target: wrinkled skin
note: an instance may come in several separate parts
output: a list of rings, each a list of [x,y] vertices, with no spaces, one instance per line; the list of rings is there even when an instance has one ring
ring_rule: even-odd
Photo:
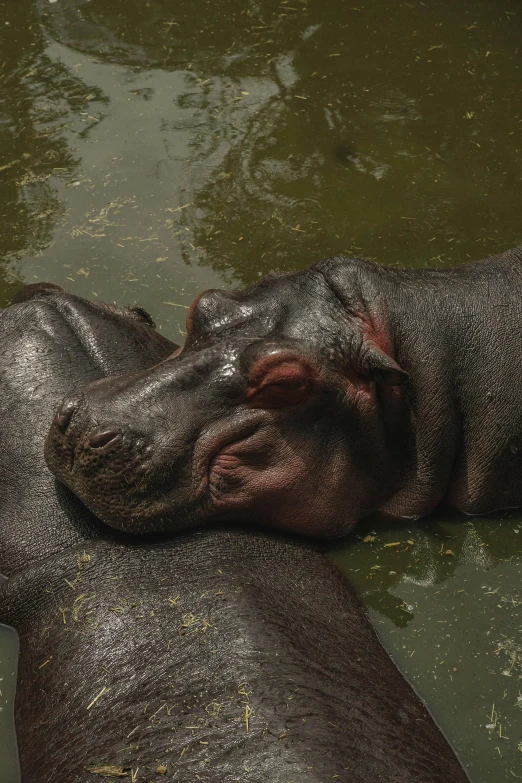
[[[147,538],[105,539],[82,505],[64,506],[61,489],[31,469],[37,443],[44,444],[39,422],[46,420],[60,386],[125,371],[123,351],[127,351],[128,372],[147,365],[152,352],[169,352],[171,347],[126,313],[116,314],[60,293],[32,293],[37,297],[3,313],[1,398],[11,393],[10,416],[0,419],[4,461],[17,469],[2,475],[3,502],[20,491],[29,522],[11,506],[3,512],[0,539],[4,570],[12,574],[0,590],[0,620],[17,628],[21,648],[16,706],[16,721],[23,783],[82,783],[99,778],[84,771],[109,765],[129,776],[139,768],[138,780],[221,783],[288,783],[292,780],[319,783],[335,778],[352,783],[464,783],[468,779],[427,712],[380,645],[352,589],[330,560],[302,542],[261,533],[216,529],[166,540]],[[10,429],[17,420],[25,436],[17,440]],[[33,436],[24,426],[29,410]]]
[[[91,541],[45,560],[10,579],[0,596],[0,619],[18,629],[21,645],[16,713],[23,783],[87,783],[85,768],[112,765],[140,771],[138,780],[156,780],[155,769],[166,763],[168,772],[158,779],[183,783],[288,783],[293,780],[314,783],[336,779],[353,783],[465,783],[467,777],[421,702],[402,678],[377,639],[353,591],[329,560],[309,546],[267,534],[214,529],[175,537],[171,543],[134,545]],[[86,708],[107,687],[90,711]],[[75,592],[64,581],[76,582]]]
[[[522,250],[516,249],[482,262],[445,270],[398,270],[344,257],[321,261],[303,272],[269,277],[244,292],[205,291],[192,305],[187,318],[187,341],[182,350],[147,371],[100,381],[70,396],[59,411],[47,441],[46,456],[49,467],[108,525],[131,532],[174,530],[202,523],[247,519],[306,534],[335,537],[346,533],[358,519],[374,509],[409,518],[428,514],[442,501],[473,515],[522,504],[522,398],[519,392],[522,334]]]

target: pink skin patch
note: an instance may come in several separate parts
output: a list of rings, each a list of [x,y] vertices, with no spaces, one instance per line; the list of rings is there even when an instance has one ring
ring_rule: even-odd
[[[285,351],[265,356],[253,365],[249,374],[249,388],[245,396],[245,402],[249,409],[240,417],[232,416],[230,422],[221,420],[197,441],[193,463],[198,491],[210,484],[210,477],[216,467],[222,466],[227,476],[231,475],[232,469],[240,467],[242,459],[249,457],[255,461],[255,454],[259,455],[273,451],[266,430],[270,430],[277,441],[277,432],[273,433],[274,415],[270,411],[290,407],[309,400],[316,387],[316,374],[309,364],[293,353]],[[259,463],[255,469],[259,470],[263,467]]]
[[[326,456],[315,454],[315,443],[290,436],[282,437],[273,415],[268,414],[266,424],[246,439],[231,444],[216,454],[209,465],[207,490],[211,500],[213,513],[219,516],[222,512],[228,517],[235,514],[241,519],[246,514],[280,529],[318,536],[337,536],[351,526],[348,510],[352,501],[358,501],[346,478],[352,473],[359,486],[365,490],[364,481],[358,481],[357,469],[352,469],[340,444]],[[310,467],[311,463],[314,467],[312,477]]]
[[[379,426],[374,433],[374,415],[376,407],[376,384],[374,379],[352,367],[331,373],[328,365],[322,366],[301,350],[268,342],[263,347],[263,355],[253,359],[248,372],[247,385],[242,401],[232,414],[213,423],[201,433],[195,444],[192,463],[193,498],[200,503],[203,516],[213,520],[242,518],[245,514],[278,528],[314,535],[336,536],[346,532],[361,513],[367,512],[367,499],[374,491],[371,474],[351,458],[347,442],[341,437],[330,438],[327,448],[318,449],[312,432],[308,435],[308,423],[316,416],[315,403],[320,404],[322,388],[335,389],[346,395],[345,408],[368,420],[368,432],[380,439]],[[393,359],[383,355],[388,376],[380,382],[396,384]],[[188,314],[187,327],[190,332],[200,296],[193,303]],[[398,389],[393,385],[385,387],[387,397]],[[382,350],[373,341],[373,349],[378,355]]]
[[[291,353],[277,353],[265,357],[252,367],[249,376],[249,389],[246,395],[246,402],[253,408],[263,408],[268,409],[281,408],[303,402],[311,396],[315,388],[316,373],[308,363]]]
[[[315,482],[310,482],[310,465],[320,470],[321,458],[314,454],[314,443],[290,430],[286,431],[285,421],[290,424],[300,404],[312,400],[319,384],[318,373],[307,360],[289,351],[278,351],[255,362],[249,374],[249,388],[244,399],[247,407],[239,421],[231,422],[230,428],[219,422],[214,433],[209,432],[197,443],[195,465],[201,478],[203,468],[205,474],[198,491],[205,497],[204,503],[212,515],[254,513],[277,527],[319,535],[324,533],[324,520],[334,517],[331,505],[346,474],[346,463],[342,448],[338,447],[322,467],[328,473],[321,481],[328,486],[323,498],[319,498]],[[337,534],[336,519],[330,532]]]

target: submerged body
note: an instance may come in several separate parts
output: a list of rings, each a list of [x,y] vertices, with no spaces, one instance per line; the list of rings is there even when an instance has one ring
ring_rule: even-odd
[[[321,783],[334,777],[354,783],[465,783],[467,777],[422,704],[382,648],[353,591],[329,559],[303,542],[260,533],[218,529],[172,539],[112,540],[80,504],[64,506],[61,492],[41,465],[45,481],[32,469],[36,446],[43,447],[42,426],[61,384],[68,385],[124,371],[127,351],[128,371],[147,366],[152,348],[159,353],[172,349],[126,312],[117,315],[60,293],[43,293],[6,311],[0,335],[3,368],[2,397],[10,395],[10,418],[0,423],[4,435],[2,459],[16,465],[16,471],[2,474],[3,502],[23,490],[19,515],[5,507],[0,540],[4,570],[12,574],[0,590],[0,620],[15,627],[21,639],[16,718],[23,783],[84,783],[109,773],[125,779],[220,783],[287,783],[292,780]],[[32,437],[11,438],[15,421],[24,428],[29,410]]]
[[[522,349],[522,250],[516,249],[483,261],[452,269],[399,270],[348,258],[327,259],[299,273],[268,277],[243,293],[205,292],[195,300],[187,316],[187,339],[184,348],[149,370],[96,383],[69,396],[57,417],[47,440],[47,461],[52,470],[106,523],[129,532],[176,530],[192,525],[249,518],[280,528],[313,535],[336,536],[346,533],[360,517],[376,509],[404,517],[422,517],[444,501],[469,515],[522,505],[522,399],[519,389]]]

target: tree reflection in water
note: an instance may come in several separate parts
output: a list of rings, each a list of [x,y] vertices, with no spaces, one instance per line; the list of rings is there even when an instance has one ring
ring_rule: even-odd
[[[73,135],[83,135],[98,121],[91,114],[98,111],[93,105],[105,103],[98,87],[90,87],[64,66],[47,56],[45,36],[35,4],[28,2],[21,3],[7,2],[2,5],[2,25],[0,29],[0,83],[1,87],[0,148],[2,152],[0,162],[0,305],[5,305],[20,283],[16,270],[16,261],[23,257],[36,255],[51,244],[55,224],[66,208],[57,194],[55,184],[59,181],[71,185],[79,162],[70,141]]]

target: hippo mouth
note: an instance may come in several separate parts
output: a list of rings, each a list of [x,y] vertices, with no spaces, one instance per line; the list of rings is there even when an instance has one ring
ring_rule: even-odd
[[[256,438],[260,441],[263,431],[263,416],[258,414],[243,421],[231,423],[229,427],[223,426],[223,422],[217,427],[211,427],[201,434],[195,445],[192,463],[192,472],[194,480],[193,489],[195,497],[199,499],[208,498],[216,484],[217,474],[227,465],[231,470],[234,459],[238,464],[241,449],[248,452],[256,447]],[[207,505],[208,501],[202,501]]]
[[[47,439],[45,453],[49,468],[102,522],[116,529],[133,534],[166,533],[207,524],[235,522],[247,519],[256,524],[261,522],[277,529],[317,536],[335,537],[345,532],[355,521],[347,510],[353,498],[361,505],[357,494],[365,491],[363,476],[347,458],[342,440],[329,437],[330,447],[317,451],[314,438],[316,431],[288,409],[276,411],[245,408],[234,416],[216,420],[197,434],[186,430],[177,442],[150,438],[143,433],[120,426],[117,431],[104,428],[99,417],[90,415],[83,404],[66,428],[58,413]],[[346,476],[354,474],[355,480],[349,487]]]
[[[245,410],[242,416],[209,425],[177,454],[170,449],[168,454],[147,438],[122,428],[115,432],[97,422],[94,428],[83,399],[76,401],[74,416],[66,409],[60,409],[46,441],[45,454],[48,466],[55,475],[107,525],[127,532],[140,533],[171,530],[183,518],[183,527],[190,527],[204,522],[231,521],[250,510],[251,487],[256,489],[264,466],[273,466],[274,436],[272,416],[263,410]]]

